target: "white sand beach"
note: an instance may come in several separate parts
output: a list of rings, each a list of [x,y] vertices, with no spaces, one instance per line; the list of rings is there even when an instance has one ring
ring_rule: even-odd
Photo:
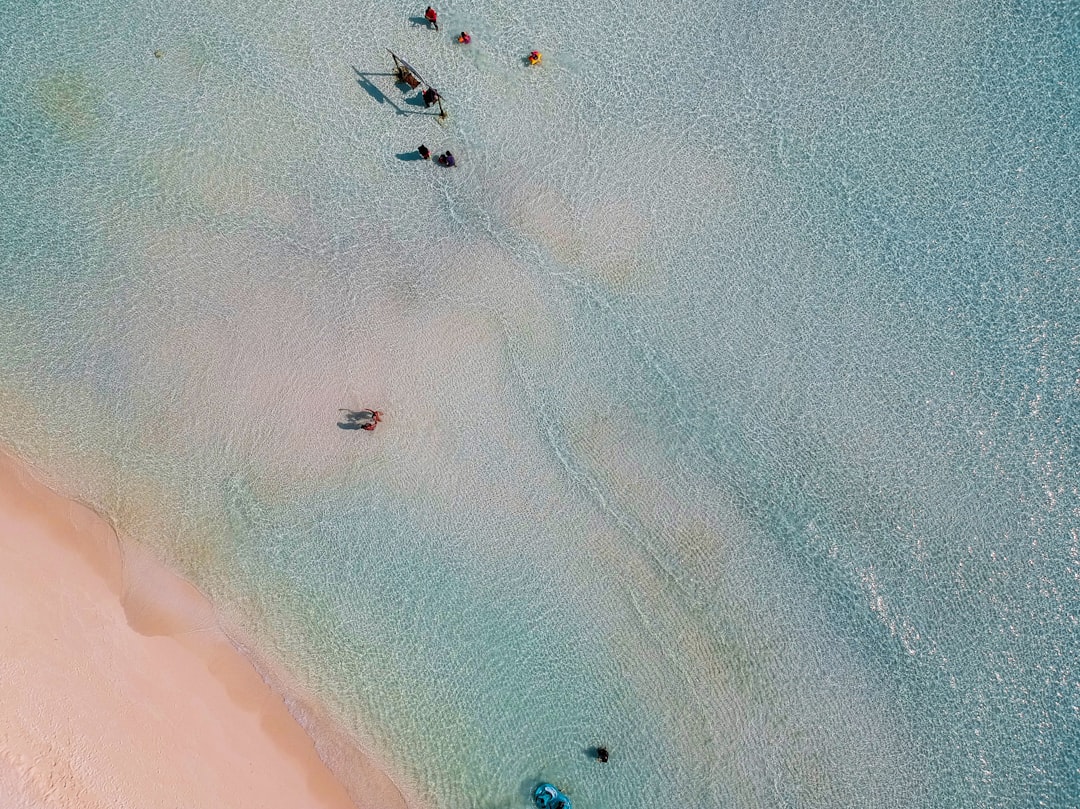
[[[0,452],[0,708],[0,805],[9,808],[95,809],[109,807],[241,807],[404,809],[409,805],[391,780],[356,751],[343,753],[338,740],[334,759],[350,762],[342,780],[322,762],[312,739],[291,715],[282,696],[274,692],[219,628],[211,606],[196,588],[166,569],[133,543],[119,540],[108,522],[88,508],[54,493],[35,479],[26,465]]]

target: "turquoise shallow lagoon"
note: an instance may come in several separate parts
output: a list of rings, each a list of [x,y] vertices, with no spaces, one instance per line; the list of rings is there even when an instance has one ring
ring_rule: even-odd
[[[580,807],[1074,807],[1080,792],[1080,471],[1080,238],[1078,232],[1080,17],[1068,2],[975,3],[454,3],[440,8],[440,34],[416,23],[422,9],[360,2],[0,2],[0,439],[200,585],[230,622],[316,694],[426,805],[524,808],[537,781],[558,783]],[[450,117],[442,123],[393,81],[387,46],[404,55],[442,92]],[[386,411],[374,434],[338,428],[338,407]],[[453,171],[410,158],[419,143],[458,155]],[[612,750],[606,767],[586,755],[599,742]],[[523,64],[531,49],[544,51],[541,68]]]

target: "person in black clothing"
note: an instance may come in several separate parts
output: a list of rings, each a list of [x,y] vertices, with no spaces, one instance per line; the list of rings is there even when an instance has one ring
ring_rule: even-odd
[[[438,102],[439,98],[438,92],[433,87],[429,87],[423,92],[422,97],[426,107],[429,107]]]
[[[418,148],[418,152],[422,159],[426,160],[430,159],[430,152],[427,146],[422,144]]]

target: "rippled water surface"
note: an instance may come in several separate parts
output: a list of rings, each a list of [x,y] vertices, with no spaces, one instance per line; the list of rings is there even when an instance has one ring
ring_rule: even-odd
[[[232,621],[298,674],[423,800],[438,807],[520,807],[538,780],[554,781],[581,807],[1072,807],[1080,794],[1080,497],[1080,240],[1077,233],[1079,18],[1070,3],[670,3],[458,2],[440,9],[440,33],[418,23],[422,10],[370,2],[7,2],[0,17],[0,405],[0,438],[200,583]],[[445,123],[393,81],[389,46],[444,93]],[[386,412],[375,433],[338,428],[338,407]],[[454,170],[413,159],[419,143],[459,157]],[[612,751],[606,767],[586,755],[599,742]]]

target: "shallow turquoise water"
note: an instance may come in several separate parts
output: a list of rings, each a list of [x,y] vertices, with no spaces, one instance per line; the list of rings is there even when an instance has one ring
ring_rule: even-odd
[[[5,441],[197,580],[231,618],[299,673],[422,796],[439,806],[524,807],[537,780],[557,782],[584,808],[642,801],[658,807],[1072,806],[1078,793],[1077,430],[1080,354],[1075,122],[1080,20],[1067,4],[865,5],[459,4],[441,9],[443,36],[409,23],[414,11],[363,3],[7,4],[2,19],[0,383]],[[442,90],[452,117],[442,126],[391,85],[387,45],[402,53]],[[388,419],[373,436],[337,429],[337,407],[381,406]],[[402,158],[422,142],[460,157],[454,172]],[[606,768],[584,755],[597,742],[613,750]],[[546,54],[540,70],[521,64],[534,46]],[[475,35],[467,50],[451,41],[461,27]]]

